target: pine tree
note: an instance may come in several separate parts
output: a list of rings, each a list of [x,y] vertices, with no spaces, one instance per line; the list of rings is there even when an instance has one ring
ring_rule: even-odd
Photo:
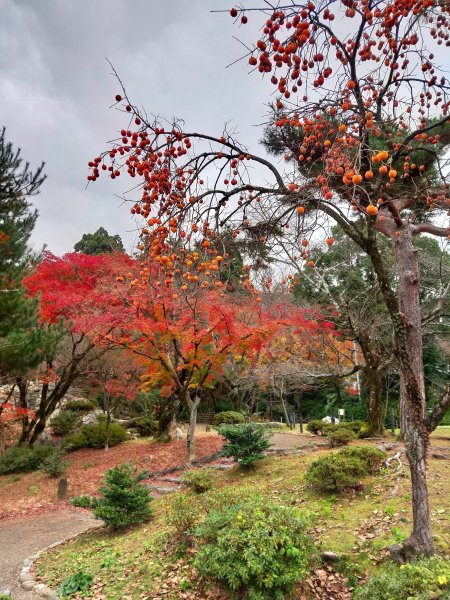
[[[119,235],[111,235],[101,226],[94,234],[83,234],[82,238],[75,244],[74,249],[77,252],[90,255],[97,255],[107,253],[111,253],[115,251],[121,252],[125,252],[122,241]]]
[[[30,198],[38,193],[45,178],[43,171],[43,163],[34,171],[30,169],[29,163],[23,163],[20,149],[15,149],[11,143],[6,141],[4,127],[0,135],[0,378],[7,378],[13,375],[20,375],[39,362],[40,333],[37,327],[37,310],[36,301],[29,299],[22,286],[22,280],[33,258],[29,245],[29,240],[37,219],[37,212],[31,205]]]

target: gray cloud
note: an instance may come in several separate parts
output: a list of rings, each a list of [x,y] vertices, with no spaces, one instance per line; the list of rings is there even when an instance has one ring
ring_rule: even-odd
[[[254,125],[262,120],[268,88],[258,77],[249,77],[245,65],[225,68],[228,63],[241,55],[243,49],[233,38],[237,31],[228,15],[211,14],[210,9],[230,8],[229,0],[95,0],[0,0],[0,92],[1,124],[6,125],[8,138],[22,148],[23,156],[35,166],[44,159],[48,178],[35,202],[40,214],[33,241],[36,248],[45,243],[57,254],[70,250],[82,234],[104,226],[112,233],[120,234],[130,249],[134,242],[133,224],[128,211],[115,196],[126,189],[126,181],[112,182],[105,178],[86,188],[87,163],[124,124],[122,116],[109,108],[118,89],[105,58],[111,60],[121,76],[133,101],[144,106],[149,112],[184,118],[189,128],[220,133],[226,121],[231,119],[247,144],[256,145],[259,134]]]

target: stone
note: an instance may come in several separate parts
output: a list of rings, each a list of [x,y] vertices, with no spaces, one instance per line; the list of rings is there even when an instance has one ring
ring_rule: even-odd
[[[449,458],[449,456],[445,454],[437,452],[432,452],[432,455],[431,453],[432,458],[440,460],[445,460]]]
[[[45,584],[41,583],[37,583],[35,586],[35,591],[42,593],[44,592],[46,588]]]
[[[22,582],[22,588],[26,591],[30,591],[34,590],[35,586],[35,584],[34,580],[32,580],[28,581]]]
[[[32,560],[28,559],[25,559],[23,562],[23,567],[31,567],[32,563]]]
[[[377,446],[378,449],[384,451],[389,451],[397,448],[399,444],[398,444],[394,442],[392,443],[383,443]]]
[[[0,588],[0,595],[9,596],[11,595],[11,590],[7,588]]]
[[[44,591],[42,595],[43,595],[43,597],[49,600],[58,600],[59,596],[55,591],[48,589],[48,591]]]
[[[36,441],[37,445],[43,445],[52,444],[52,437],[49,431],[46,429],[40,434],[39,435]]]
[[[149,490],[157,493],[158,494],[164,495],[179,491],[182,489],[181,486],[172,486],[170,487],[160,486],[152,484],[144,484]]]
[[[92,411],[91,411],[83,416],[81,421],[83,425],[96,423],[98,421],[99,417],[103,415],[103,411],[100,409],[96,409]]]
[[[323,561],[328,562],[336,562],[340,560],[340,555],[334,552],[330,551],[325,551],[321,553],[321,557]]]
[[[19,576],[19,579],[21,583],[29,582],[34,581],[33,577],[28,573],[30,572],[24,572],[22,571]]]

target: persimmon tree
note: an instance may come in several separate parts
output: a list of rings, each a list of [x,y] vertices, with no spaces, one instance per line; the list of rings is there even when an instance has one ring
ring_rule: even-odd
[[[397,555],[402,561],[416,554],[431,554],[434,550],[430,521],[425,458],[429,441],[425,415],[421,312],[419,292],[420,273],[413,237],[424,233],[447,238],[450,230],[436,220],[446,214],[450,200],[443,153],[449,142],[449,83],[434,53],[450,45],[448,3],[431,0],[347,0],[332,4],[323,0],[286,4],[236,7],[229,14],[243,25],[251,16],[261,23],[261,37],[249,48],[248,63],[256,72],[268,76],[279,97],[274,104],[275,137],[287,153],[286,170],[251,151],[227,131],[217,135],[188,130],[180,120],[170,123],[152,117],[134,106],[124,88],[115,98],[128,120],[110,149],[91,160],[88,180],[95,181],[103,171],[115,180],[124,172],[129,174],[143,191],[131,210],[146,220],[144,230],[149,237],[150,259],[165,255],[168,237],[201,234],[207,243],[215,226],[234,221],[236,236],[244,228],[258,226],[261,237],[273,226],[288,226],[290,221],[303,220],[310,223],[334,221],[370,257],[393,328],[401,381],[401,410],[405,423],[405,436],[412,479],[413,531]],[[379,235],[391,241],[399,284],[394,288],[379,246]],[[247,208],[260,201],[275,207],[270,222],[251,224],[247,216]],[[253,176],[265,170],[260,183]]]
[[[91,256],[74,253],[58,258],[48,253],[30,276],[23,281],[30,296],[39,298],[40,321],[41,328],[47,331],[46,346],[42,348],[43,359],[39,367],[18,378],[16,384],[19,389],[18,407],[28,410],[34,402],[30,395],[30,381],[40,382],[40,390],[33,416],[25,415],[22,421],[22,431],[20,442],[33,445],[44,430],[49,419],[60,402],[81,375],[87,376],[96,362],[111,349],[103,343],[99,344],[99,338],[114,327],[114,315],[110,308],[114,305],[114,297],[104,291],[115,288],[117,275],[135,263],[129,256],[120,253]]]

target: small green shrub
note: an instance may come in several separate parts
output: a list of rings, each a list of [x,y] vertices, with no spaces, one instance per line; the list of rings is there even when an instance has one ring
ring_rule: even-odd
[[[84,399],[78,400],[70,400],[65,403],[62,408],[63,411],[91,412],[92,411],[99,408],[98,404],[92,400]]]
[[[104,485],[100,490],[101,497],[93,502],[93,512],[95,517],[103,520],[107,526],[113,529],[118,529],[148,521],[152,514],[149,506],[150,498],[149,490],[140,482],[146,477],[145,473],[136,474],[134,469],[130,464],[125,464],[106,471],[104,479]]]
[[[72,433],[80,418],[80,413],[75,411],[69,410],[62,410],[56,415],[51,418],[50,424],[55,434],[59,436],[63,436]]]
[[[226,438],[229,443],[224,445],[223,452],[224,456],[233,457],[244,467],[250,467],[256,462],[264,458],[264,451],[270,447],[269,439],[271,432],[267,428],[251,423],[228,425],[223,424],[218,427],[219,434]]]
[[[83,572],[84,571],[79,571],[64,580],[61,584],[59,591],[59,595],[63,597],[72,595],[77,592],[85,592],[92,586],[93,580],[92,576]]]
[[[368,424],[367,423],[363,423],[358,433],[358,438],[360,439],[364,439],[370,437],[371,437],[371,432]]]
[[[331,447],[336,447],[345,446],[356,439],[356,435],[348,429],[343,428],[339,428],[328,432],[327,438],[329,443]]]
[[[330,492],[341,492],[344,488],[356,485],[361,477],[368,474],[368,470],[364,461],[359,458],[351,456],[346,456],[338,452],[320,457],[311,463],[308,469],[305,477],[307,482],[316,490]]]
[[[338,454],[348,457],[354,457],[364,462],[368,473],[374,475],[379,473],[382,466],[387,457],[386,453],[376,448],[369,446],[352,446],[354,447],[341,449]]]
[[[183,541],[190,539],[193,535],[194,529],[200,523],[202,516],[202,508],[197,498],[192,496],[192,494],[185,494],[181,493],[175,495],[169,506],[169,509],[166,516],[166,522],[175,529],[176,537]]]
[[[103,448],[108,437],[108,446],[114,446],[124,442],[127,438],[127,434],[125,428],[114,422],[109,424],[109,431],[107,431],[106,419],[101,419],[96,423],[83,425],[79,431],[87,438],[88,447],[97,448]]]
[[[0,594],[0,600],[11,600],[11,596],[10,595]]]
[[[29,472],[38,469],[46,458],[53,453],[57,451],[53,446],[47,444],[31,448],[27,446],[15,446],[8,448],[0,458],[0,475]]]
[[[67,452],[71,452],[76,450],[82,448],[88,447],[88,442],[86,436],[80,431],[70,434],[64,438],[63,443],[64,448]]]
[[[367,425],[367,423],[363,421],[356,420],[354,421],[350,421],[340,422],[340,423],[336,425],[340,428],[348,429],[357,435],[359,435],[360,431],[363,426]]]
[[[360,438],[367,437],[368,431],[367,423],[363,421],[347,421],[333,424],[322,420],[310,420],[307,425],[307,430],[316,435],[328,435],[333,432],[346,430],[354,433],[356,437]]]
[[[91,496],[85,495],[79,495],[81,496],[76,496],[70,499],[70,503],[74,506],[80,508],[89,509],[93,507],[95,503],[95,498]]]
[[[214,425],[229,424],[237,424],[245,422],[245,418],[243,414],[239,412],[235,411],[222,411],[224,412],[217,413],[214,418]]]
[[[305,532],[309,524],[308,520],[296,508],[277,505],[265,499],[257,498],[244,503],[216,510],[211,510],[203,522],[196,530],[196,549],[195,565],[200,574],[225,584],[232,590],[251,600],[283,600],[297,582],[301,581],[308,572],[315,553],[314,542]]]
[[[322,435],[326,428],[328,424],[325,422],[321,420],[311,420],[306,424],[306,429],[310,432],[315,435]]]
[[[125,428],[116,423],[110,423],[109,432],[107,432],[106,419],[101,419],[96,423],[83,425],[78,432],[71,434],[65,438],[64,443],[65,448],[70,451],[85,447],[96,448],[104,448],[108,437],[108,446],[114,446],[124,442],[127,438],[127,434]]]
[[[67,467],[67,463],[63,459],[64,454],[61,450],[57,450],[49,455],[41,462],[40,469],[41,470],[49,475],[54,478],[60,477],[65,471]]]
[[[188,471],[183,474],[181,479],[183,484],[191,489],[198,494],[203,493],[211,489],[213,485],[213,479],[214,477],[212,468],[203,468],[203,469]]]
[[[135,426],[141,436],[145,436],[146,437],[151,436],[158,432],[158,421],[154,417],[150,416],[142,416],[136,421]]]
[[[450,596],[450,560],[436,557],[431,557],[400,566],[396,565],[383,566],[383,571],[373,575],[370,579],[355,590],[354,595],[355,600],[420,600],[435,599],[448,600]]]

